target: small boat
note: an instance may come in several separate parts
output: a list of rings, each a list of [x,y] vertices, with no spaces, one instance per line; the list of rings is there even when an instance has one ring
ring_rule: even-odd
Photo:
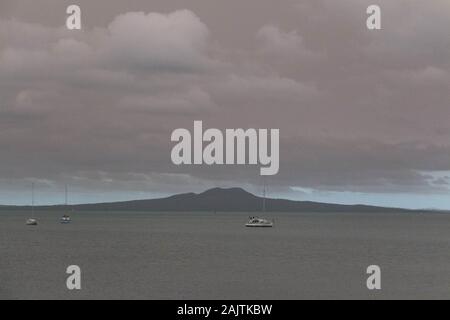
[[[247,222],[245,226],[248,227],[273,227],[274,223],[273,221],[270,221],[266,219],[255,217],[250,217],[248,222]]]
[[[34,212],[35,214],[34,205],[34,183],[32,183],[32,213],[31,215],[32,217],[26,220],[26,225],[29,226],[37,226],[38,224],[37,219],[34,218]]]
[[[274,221],[269,221],[269,220],[253,216],[254,217],[249,217],[249,221],[244,225],[247,227],[261,227],[266,228],[275,226],[274,225]],[[263,202],[263,206],[262,210],[265,214],[266,210],[266,186],[264,182]]]
[[[29,218],[28,220],[27,218],[26,225],[29,226],[37,226],[38,224],[37,220],[33,218]]]
[[[68,214],[64,214],[60,219],[60,223],[63,224],[67,224],[71,222],[71,219],[69,215]],[[68,204],[68,187],[66,184],[65,189],[65,206],[67,210]]]
[[[62,216],[60,220],[60,223],[65,224],[70,223],[71,221],[71,220],[70,216],[69,216],[65,214],[65,215]]]

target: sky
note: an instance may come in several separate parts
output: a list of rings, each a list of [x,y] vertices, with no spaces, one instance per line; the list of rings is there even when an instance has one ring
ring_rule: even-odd
[[[264,181],[257,166],[175,166],[170,160],[172,131],[178,128],[192,129],[194,120],[202,120],[205,128],[280,128],[280,172],[265,179],[272,197],[342,203],[362,203],[400,207],[450,209],[450,2],[445,0],[277,0],[234,0],[220,1],[198,0],[77,0],[0,0],[0,204],[26,204],[30,202],[30,184],[36,183],[37,204],[64,202],[64,185],[69,185],[70,200],[75,203],[151,198],[184,192],[200,192],[212,187],[242,187],[260,195]],[[66,30],[66,7],[71,4],[80,5],[82,12],[82,30]],[[368,30],[366,8],[376,3],[382,8],[382,30]]]

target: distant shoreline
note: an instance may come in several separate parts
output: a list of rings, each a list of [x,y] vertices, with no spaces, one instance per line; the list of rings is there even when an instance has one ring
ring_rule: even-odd
[[[34,207],[36,211],[60,211],[69,210],[91,212],[157,212],[178,213],[182,212],[186,213],[191,212],[250,213],[261,213],[263,198],[252,194],[241,188],[230,188],[226,189],[218,188],[214,188],[201,193],[189,193],[179,194],[163,198],[102,203],[67,205],[43,205]],[[385,207],[366,205],[349,205],[280,199],[266,198],[266,211],[272,213],[393,213],[450,213],[449,211],[428,209],[410,209]],[[0,205],[0,211],[24,211],[31,210],[32,206]]]

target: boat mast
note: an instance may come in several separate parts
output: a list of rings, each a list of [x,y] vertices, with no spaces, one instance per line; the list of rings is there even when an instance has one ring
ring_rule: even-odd
[[[263,197],[263,213],[265,213],[266,209],[266,181],[264,178],[264,182]]]
[[[34,201],[35,203],[34,198],[34,182],[32,182],[32,218],[34,218],[34,203],[35,205]]]
[[[68,203],[68,187],[66,183],[65,188],[65,205],[67,209]]]

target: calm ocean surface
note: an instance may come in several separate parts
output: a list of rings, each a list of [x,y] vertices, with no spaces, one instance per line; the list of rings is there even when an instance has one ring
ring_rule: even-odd
[[[450,216],[435,214],[285,214],[265,215],[276,219],[276,227],[271,229],[250,229],[243,227],[249,214],[193,214],[77,213],[72,215],[73,223],[68,225],[59,224],[60,213],[37,213],[40,225],[36,227],[27,227],[24,222],[29,215],[24,213],[0,213],[0,299],[310,299],[359,298],[364,299],[395,298],[427,298],[450,299]],[[382,291],[370,292],[366,289],[366,267],[372,264],[380,265],[382,272]],[[82,270],[82,291],[66,290],[66,267],[77,264]]]

